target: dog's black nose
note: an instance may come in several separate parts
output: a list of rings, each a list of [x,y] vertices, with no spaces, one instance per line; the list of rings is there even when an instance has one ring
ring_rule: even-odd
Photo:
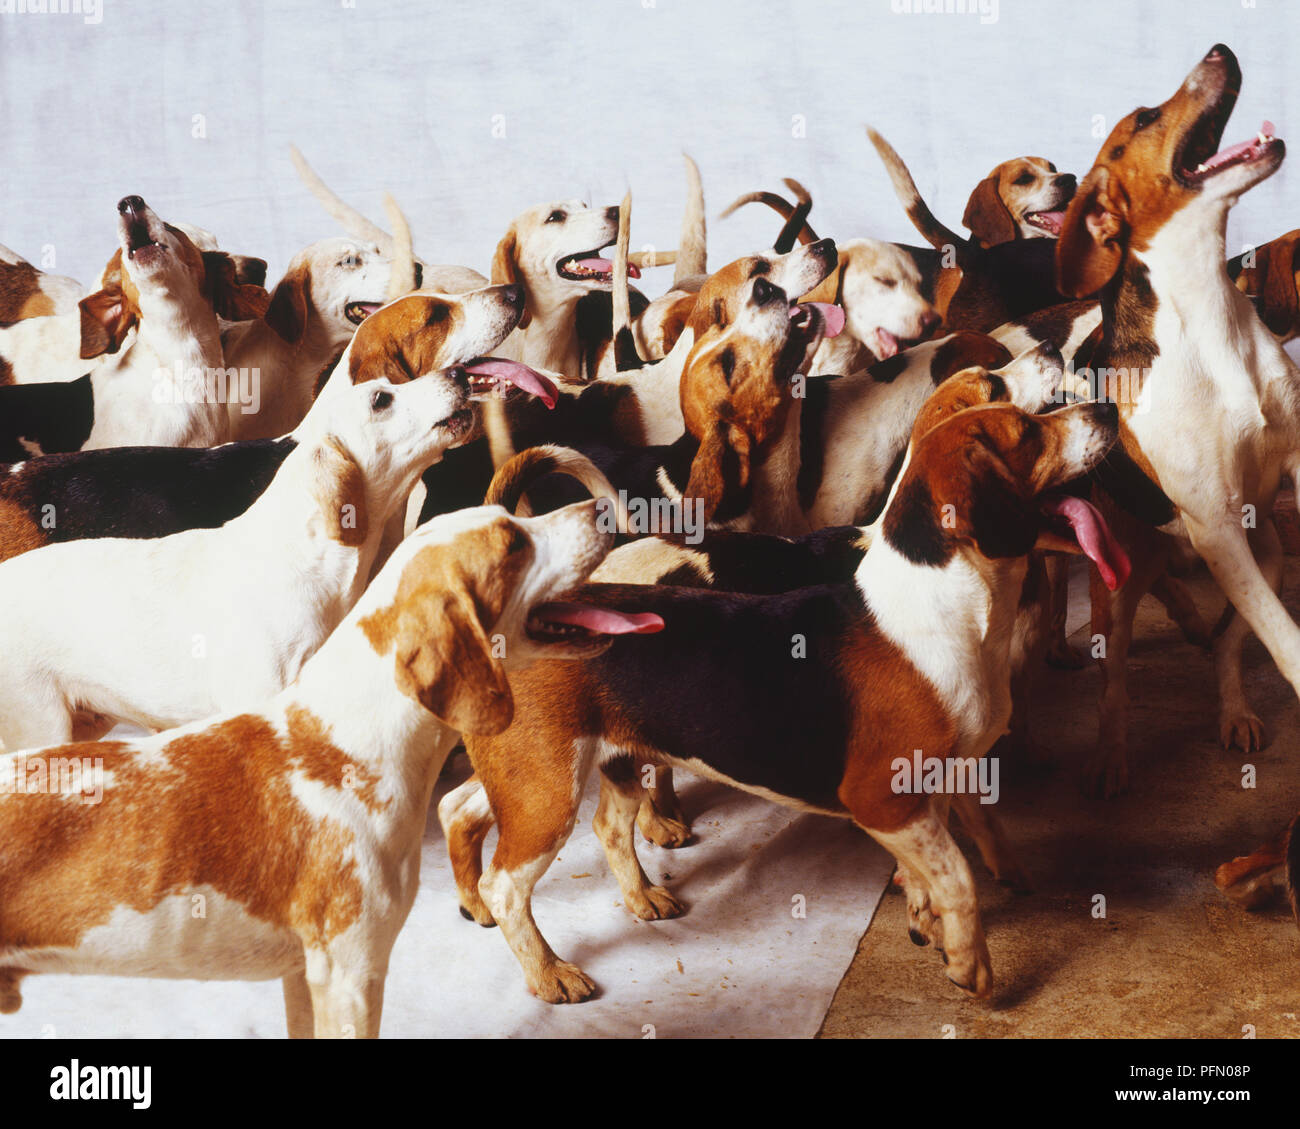
[[[1229,57],[1232,53],[1228,47],[1221,43],[1216,43],[1205,56],[1205,61],[1213,61]]]
[[[1056,177],[1053,182],[1055,186],[1063,188],[1075,189],[1077,186],[1077,177],[1073,174],[1061,174]]]
[[[414,280],[415,288],[417,289],[421,288],[423,279],[423,268],[421,263],[417,261],[414,265]]]
[[[525,291],[521,284],[516,283],[505,286],[502,291],[503,295],[509,304],[517,309],[523,306],[525,299]]]
[[[119,214],[126,215],[130,213],[139,213],[143,211],[146,206],[141,196],[135,195],[129,195],[121,199],[118,204],[118,208]]]

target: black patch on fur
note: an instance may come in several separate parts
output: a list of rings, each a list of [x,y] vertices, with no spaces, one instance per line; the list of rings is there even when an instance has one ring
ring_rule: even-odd
[[[1173,521],[1177,514],[1177,508],[1161,487],[1148,476],[1119,443],[1115,444],[1107,453],[1102,461],[1093,471],[1090,477],[1094,483],[1109,494],[1121,508],[1150,525],[1158,527]]]
[[[800,465],[797,477],[797,493],[801,506],[806,510],[810,508],[820,487],[824,469],[826,420],[829,408],[829,382],[819,379],[809,379],[804,382],[805,394],[801,408],[800,425]]]
[[[900,472],[907,453],[907,446],[902,446],[896,453],[877,494],[868,500],[860,516],[862,524],[872,524],[879,519],[889,496],[890,491]]]
[[[942,528],[934,499],[925,480],[919,477],[914,477],[901,487],[886,515],[884,523],[884,534],[889,543],[906,559],[918,565],[941,566],[950,559],[954,551],[954,542],[948,531]]]
[[[610,345],[613,335],[612,292],[604,290],[592,290],[578,299],[575,309],[575,331],[580,343],[580,357],[582,368],[580,379],[587,381],[595,379],[603,350]],[[649,300],[635,288],[629,288],[629,312],[633,319],[639,316],[649,304]]]
[[[868,372],[874,382],[884,384],[892,383],[908,366],[909,359],[905,352],[899,352],[890,357],[875,363],[869,366]]]
[[[89,437],[94,417],[92,378],[87,374],[74,381],[0,385],[0,461],[15,462],[31,458],[33,453],[18,440],[23,439],[38,446],[44,454],[76,452]]]

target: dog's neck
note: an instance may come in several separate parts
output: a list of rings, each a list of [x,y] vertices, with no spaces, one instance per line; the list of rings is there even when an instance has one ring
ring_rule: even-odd
[[[791,396],[791,402],[785,413],[786,417],[779,432],[767,442],[759,453],[751,469],[751,496],[748,528],[758,532],[796,538],[812,531],[809,521],[799,502],[798,479],[800,464],[800,441],[803,399]]]
[[[1019,595],[1027,568],[1027,557],[993,560],[960,549],[942,566],[920,565],[905,559],[878,526],[855,574],[855,582],[879,628],[934,687],[958,728],[958,755],[982,755],[1005,728],[1011,713],[1009,661]]]

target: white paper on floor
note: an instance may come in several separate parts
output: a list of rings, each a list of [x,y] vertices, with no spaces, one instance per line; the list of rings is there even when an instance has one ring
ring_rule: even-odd
[[[391,956],[381,1033],[386,1037],[809,1037],[816,1033],[894,867],[889,855],[848,821],[794,812],[744,793],[679,773],[679,793],[696,832],[692,844],[671,852],[638,840],[638,852],[650,880],[666,884],[689,908],[677,920],[645,923],[628,914],[590,826],[598,787],[589,787],[574,834],[536,890],[533,905],[538,926],[560,956],[580,965],[598,985],[597,997],[577,1005],[547,1005],[528,995],[520,969],[498,929],[484,929],[460,916],[440,826],[432,809],[426,832],[419,895]],[[284,1037],[285,1023],[279,982],[207,982],[43,975],[25,979],[23,1009],[0,1019],[0,1037],[148,1036]],[[440,782],[434,801],[469,773],[462,755]],[[484,846],[489,859],[495,835]]]

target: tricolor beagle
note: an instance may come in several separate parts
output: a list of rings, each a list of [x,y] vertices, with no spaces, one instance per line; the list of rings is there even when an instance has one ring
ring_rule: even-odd
[[[466,746],[497,821],[499,837],[493,862],[474,883],[479,844],[448,829],[463,907],[480,920],[495,920],[523,966],[530,990],[551,1003],[584,999],[594,987],[580,969],[556,957],[532,922],[530,894],[572,828],[583,783],[593,765],[601,767],[603,803],[596,827],[630,909],[646,918],[675,915],[682,908],[664,888],[651,886],[636,859],[632,832],[640,802],[632,757],[681,765],[786,804],[852,819],[900,858],[915,906],[914,927],[945,948],[949,977],[967,993],[988,995],[992,975],[969,870],[945,826],[947,801],[896,787],[895,759],[921,747],[930,758],[980,758],[1005,727],[1010,710],[1008,651],[1027,555],[1042,538],[1064,548],[1060,515],[1072,521],[1084,548],[1101,544],[1091,507],[1062,504],[1058,488],[1094,467],[1115,439],[1118,419],[1112,404],[1083,404],[1035,418],[1010,405],[988,405],[957,413],[922,437],[897,494],[850,585],[812,587],[777,596],[746,596],[668,587],[587,585],[581,599],[614,610],[642,606],[665,620],[661,634],[621,642],[582,668],[543,663],[514,679],[515,723],[496,737],[467,737]]]
[[[253,712],[221,716],[138,740],[98,742],[0,755],[0,906],[0,1013],[19,1009],[23,976],[43,972],[206,979],[282,979],[289,1036],[378,1036],[389,952],[417,894],[422,836],[433,784],[459,733],[495,733],[510,724],[513,708],[508,673],[539,657],[584,658],[602,650],[605,632],[655,630],[658,621],[551,601],[589,574],[613,540],[597,528],[593,501],[538,518],[516,519],[493,507],[442,517],[409,538],[292,685]],[[99,777],[100,803],[58,792],[69,757]]]
[[[1229,48],[1216,44],[1165,103],[1131,112],[1113,129],[1068,211],[1056,251],[1059,289],[1077,298],[1100,292],[1103,329],[1091,365],[1106,376],[1104,391],[1120,407],[1122,447],[1146,477],[1126,487],[1106,484],[1115,503],[1130,515],[1116,531],[1128,540],[1135,575],[1116,595],[1094,591],[1093,630],[1106,636],[1101,736],[1089,773],[1098,789],[1110,795],[1126,787],[1127,701],[1124,674],[1136,603],[1165,566],[1178,538],[1189,540],[1239,614],[1214,647],[1220,697],[1220,734],[1224,744],[1250,749],[1263,743],[1262,725],[1247,703],[1241,684],[1241,647],[1253,628],[1294,688],[1300,689],[1300,631],[1280,601],[1281,547],[1270,513],[1281,478],[1300,469],[1300,403],[1296,398],[1297,369],[1223,267],[1227,212],[1241,194],[1276,171],[1286,151],[1266,121],[1254,138],[1215,153],[1240,88],[1241,69]]]

